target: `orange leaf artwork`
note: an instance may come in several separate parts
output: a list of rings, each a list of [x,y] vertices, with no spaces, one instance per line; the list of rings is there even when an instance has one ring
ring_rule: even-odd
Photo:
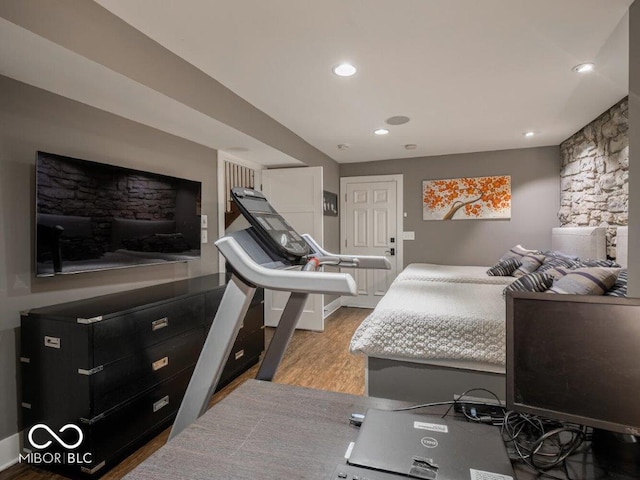
[[[511,215],[511,176],[492,176],[490,177],[480,177],[434,180],[423,181],[423,220],[481,219],[509,219]]]

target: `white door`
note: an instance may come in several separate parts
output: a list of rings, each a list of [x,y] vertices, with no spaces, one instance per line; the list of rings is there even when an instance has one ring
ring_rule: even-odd
[[[402,176],[391,176],[377,177],[341,178],[341,184],[343,205],[342,210],[344,216],[341,226],[341,233],[344,237],[341,243],[344,253],[358,255],[386,255],[392,264],[391,270],[343,269],[354,277],[358,287],[358,297],[343,297],[343,304],[347,306],[374,308],[384,294],[402,266],[401,258],[402,250],[402,231],[399,221],[398,200],[402,194]]]
[[[302,168],[271,169],[262,171],[262,191],[273,206],[291,225],[299,234],[308,233],[322,246],[323,240],[323,196],[322,167],[306,167]],[[324,300],[323,295],[316,294],[310,295],[296,328],[320,331],[324,330],[323,307]],[[289,297],[289,293],[265,290],[265,326],[277,326],[283,310]]]

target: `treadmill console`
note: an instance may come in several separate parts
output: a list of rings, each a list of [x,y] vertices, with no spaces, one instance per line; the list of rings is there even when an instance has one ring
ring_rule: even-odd
[[[262,193],[252,189],[244,188],[232,188],[231,194],[240,211],[263,240],[281,256],[293,262],[299,261],[301,257],[308,255],[312,252],[308,245],[287,222],[269,203]]]

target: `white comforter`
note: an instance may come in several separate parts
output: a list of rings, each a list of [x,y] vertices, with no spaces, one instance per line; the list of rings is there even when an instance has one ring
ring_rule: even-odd
[[[503,367],[505,363],[505,303],[502,293],[504,285],[428,281],[403,279],[398,278],[391,286],[376,308],[363,322],[352,337],[350,348],[351,353],[361,353],[370,356],[396,359],[445,360],[481,362]]]
[[[409,280],[446,282],[455,283],[469,283],[507,285],[516,279],[511,276],[490,276],[485,272],[491,267],[479,266],[459,266],[419,263],[414,263],[408,265],[396,278],[397,281]]]

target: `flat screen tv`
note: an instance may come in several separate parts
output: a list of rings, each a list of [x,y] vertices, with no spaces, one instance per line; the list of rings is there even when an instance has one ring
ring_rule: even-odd
[[[36,165],[36,209],[35,264],[36,276],[49,276],[191,260],[200,258],[200,206],[201,182],[41,152],[37,152]]]

